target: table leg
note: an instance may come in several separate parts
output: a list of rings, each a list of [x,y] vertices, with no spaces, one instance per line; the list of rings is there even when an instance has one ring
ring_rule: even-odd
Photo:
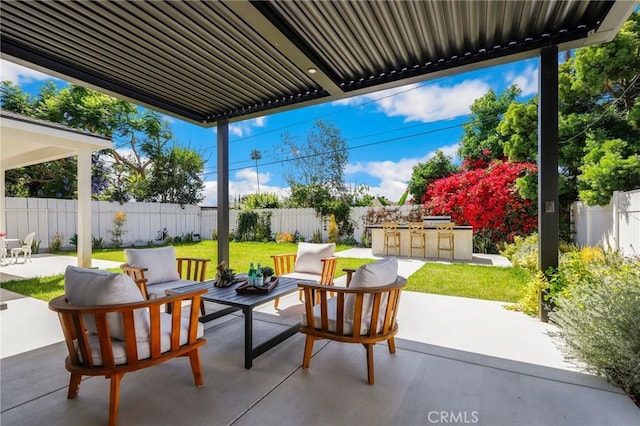
[[[252,337],[253,331],[253,313],[251,308],[244,308],[243,311],[245,319],[245,368],[249,370],[252,366],[253,354],[253,341]]]

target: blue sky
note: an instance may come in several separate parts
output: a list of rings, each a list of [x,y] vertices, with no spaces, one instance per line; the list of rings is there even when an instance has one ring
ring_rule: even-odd
[[[537,58],[383,91],[326,104],[309,107],[230,124],[230,193],[232,197],[257,192],[255,161],[250,160],[250,152],[254,149],[260,150],[263,158],[258,163],[260,191],[286,196],[288,192],[283,173],[290,165],[278,163],[277,149],[281,144],[281,133],[286,132],[303,139],[318,118],[330,122],[339,129],[349,148],[349,160],[345,172],[345,181],[351,185],[368,185],[371,194],[384,196],[397,202],[406,188],[414,165],[428,160],[437,149],[455,157],[464,122],[468,120],[469,108],[473,101],[491,89],[499,93],[511,84],[517,84],[522,91],[522,99],[537,93]],[[168,116],[176,139],[179,143],[203,150],[208,161],[203,178],[206,184],[204,205],[217,205],[216,182],[216,128],[204,128]],[[0,61],[0,73],[2,80],[12,80],[28,93],[38,93],[45,81],[54,78],[6,61]]]

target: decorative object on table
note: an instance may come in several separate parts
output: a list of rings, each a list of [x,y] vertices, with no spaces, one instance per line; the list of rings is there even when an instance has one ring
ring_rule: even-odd
[[[274,269],[268,266],[264,266],[262,269],[263,277],[265,284],[268,280],[268,278],[273,276],[275,272]]]
[[[214,285],[217,287],[227,287],[235,282],[235,274],[233,273],[233,269],[227,268],[224,261],[217,266],[217,272]]]
[[[272,277],[265,282],[263,286],[259,287],[251,285],[247,282],[240,285],[235,289],[238,294],[268,294],[274,289],[280,280],[276,277]]]

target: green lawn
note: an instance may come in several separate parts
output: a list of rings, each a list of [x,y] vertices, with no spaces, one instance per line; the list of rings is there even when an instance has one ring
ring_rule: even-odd
[[[461,264],[450,265],[433,263],[427,263],[408,279],[406,290],[456,296],[511,302],[515,302],[522,296],[525,284],[529,278],[523,270],[516,268],[507,268]],[[271,255],[295,252],[298,245],[291,243],[230,242],[231,268],[238,272],[248,271],[250,261],[273,267]],[[25,295],[48,301],[64,292],[63,274],[58,276],[1,283],[0,287]],[[213,260],[217,258],[217,242],[208,240],[200,242],[175,245],[177,256],[182,257],[200,257],[213,259],[207,273],[207,278],[214,278],[216,270]],[[123,249],[103,249],[93,251],[93,258],[121,262],[125,261]],[[336,276],[344,275],[343,268],[354,268],[374,260],[355,258],[340,258],[336,270]],[[351,247],[338,245],[335,251],[340,251]]]
[[[526,283],[530,280],[529,274],[522,269],[513,267],[498,267],[478,265],[427,263],[419,270],[409,277],[405,290],[446,295],[510,302],[517,302],[523,295]]]

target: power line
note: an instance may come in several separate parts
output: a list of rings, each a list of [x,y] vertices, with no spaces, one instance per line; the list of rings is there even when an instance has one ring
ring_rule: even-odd
[[[460,124],[453,125],[429,130],[422,132],[397,137],[368,143],[335,150],[330,150],[319,153],[311,154],[302,156],[263,163],[260,166],[264,166],[284,163],[298,160],[302,160],[320,155],[325,155],[334,153],[354,150],[382,144],[394,142],[399,140],[406,139],[453,129],[460,127]],[[243,167],[228,169],[229,172],[243,170],[248,168],[252,168],[252,166],[247,166]],[[216,170],[211,172],[204,173],[200,176],[206,176],[214,174],[218,174]]]

